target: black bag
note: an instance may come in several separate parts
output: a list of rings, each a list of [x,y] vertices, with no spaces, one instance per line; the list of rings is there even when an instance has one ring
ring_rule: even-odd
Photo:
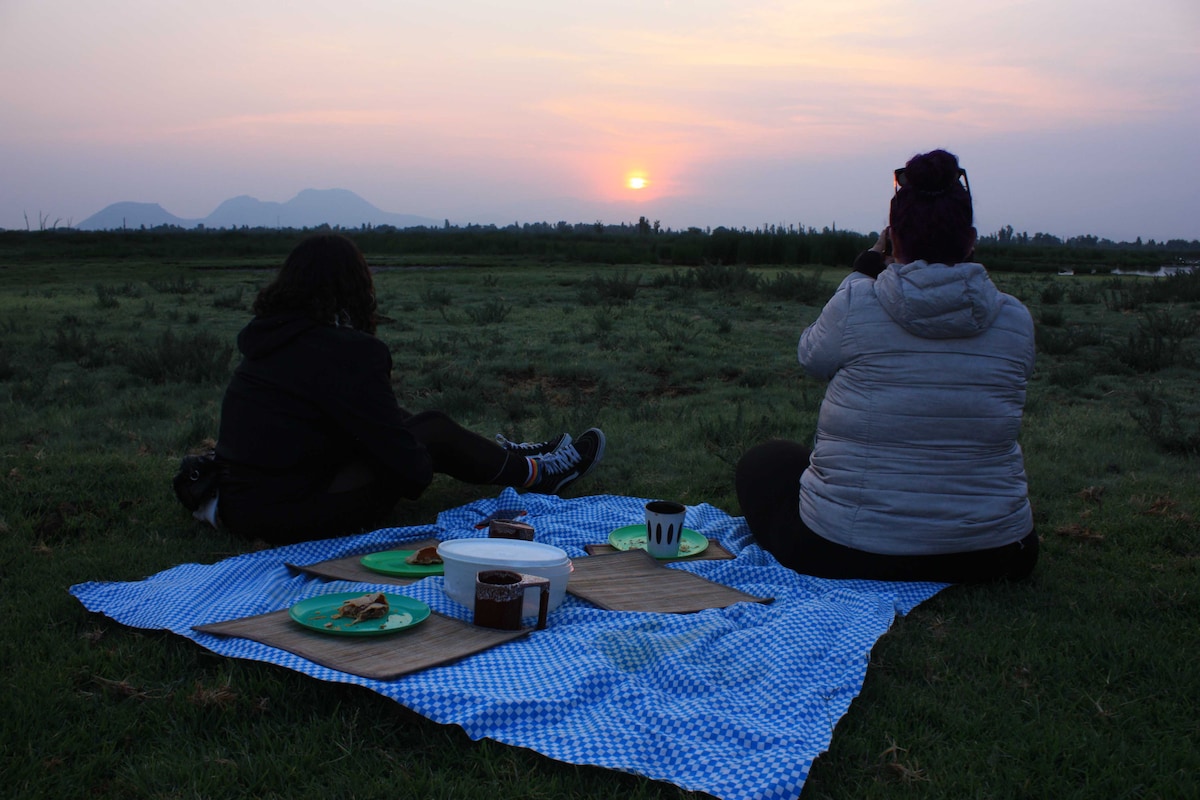
[[[185,456],[181,462],[179,470],[172,480],[172,484],[175,494],[184,507],[194,512],[205,502],[218,494],[219,470],[214,450],[202,454]]]

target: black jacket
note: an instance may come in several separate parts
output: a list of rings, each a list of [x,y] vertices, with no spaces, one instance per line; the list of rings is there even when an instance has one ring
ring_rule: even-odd
[[[364,458],[384,479],[397,483],[400,496],[415,498],[433,480],[429,453],[403,425],[409,414],[399,407],[390,383],[392,360],[387,346],[372,335],[294,315],[280,315],[252,320],[238,335],[238,347],[245,358],[236,369],[223,400],[217,454],[233,475],[243,478],[256,474],[287,481],[268,480],[275,485],[286,485],[299,496],[324,490],[341,465]]]

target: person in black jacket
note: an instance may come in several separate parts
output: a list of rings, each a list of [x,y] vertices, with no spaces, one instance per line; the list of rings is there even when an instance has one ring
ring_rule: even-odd
[[[399,406],[390,382],[392,361],[388,346],[376,337],[377,308],[371,274],[359,247],[342,235],[317,235],[304,240],[290,253],[275,279],[259,293],[253,307],[255,317],[237,336],[242,358],[224,395],[215,460],[219,493],[201,504],[197,517],[213,522],[219,509],[220,523],[239,536],[279,543],[330,537],[376,527],[401,498],[416,499],[431,482],[436,472],[470,483],[515,487],[552,495],[592,470],[604,454],[603,432],[593,427],[574,440],[568,433],[541,443],[515,443],[497,435],[495,442],[471,432],[440,411],[411,413]]]

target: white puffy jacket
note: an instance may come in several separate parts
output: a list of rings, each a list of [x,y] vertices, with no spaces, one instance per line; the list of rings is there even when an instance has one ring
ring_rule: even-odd
[[[811,464],[801,478],[800,515],[811,530],[834,542],[873,553],[914,555],[961,552],[1002,546],[1021,539],[1033,529],[1023,459],[1018,441],[1027,380],[1033,371],[1035,351],[1033,321],[1027,309],[1015,298],[1000,292],[979,263],[964,263],[951,266],[918,262],[890,265],[876,280],[856,272],[845,278],[816,321],[799,337],[798,355],[801,366],[812,376],[830,380],[820,411]]]

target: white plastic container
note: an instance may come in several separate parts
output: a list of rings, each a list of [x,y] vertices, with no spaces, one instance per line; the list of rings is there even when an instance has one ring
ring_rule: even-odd
[[[471,609],[474,605],[476,573],[483,570],[501,569],[548,578],[551,582],[548,610],[553,611],[563,602],[569,577],[573,566],[566,552],[560,548],[547,544],[513,539],[484,538],[448,540],[438,544],[438,553],[444,561],[444,591],[451,599]],[[524,599],[522,616],[538,616],[539,590],[527,590]]]

